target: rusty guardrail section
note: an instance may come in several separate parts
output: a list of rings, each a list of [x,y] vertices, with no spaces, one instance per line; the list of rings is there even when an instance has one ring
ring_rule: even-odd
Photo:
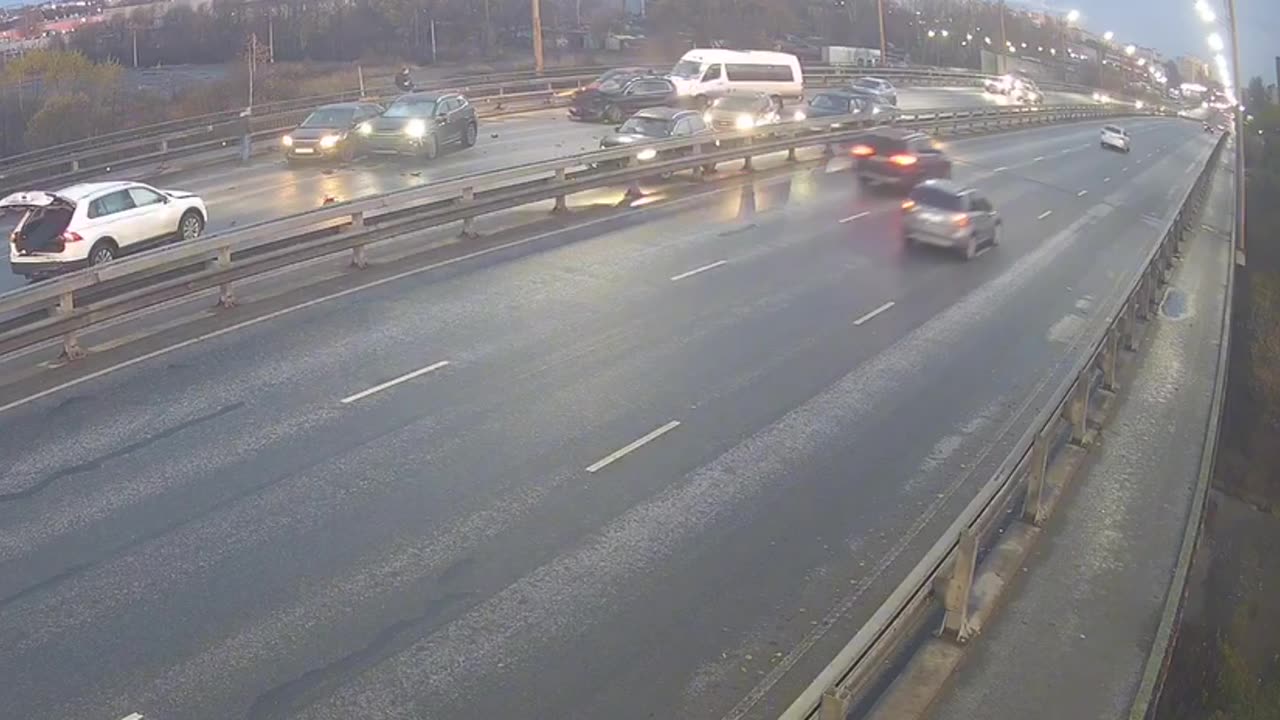
[[[798,149],[819,148],[829,155],[835,145],[863,136],[872,121],[854,115],[779,124],[753,130],[720,132],[598,151],[502,170],[486,172],[333,205],[168,246],[82,270],[0,295],[0,356],[61,337],[64,355],[73,359],[84,356],[76,336],[83,330],[155,305],[219,287],[221,305],[234,305],[233,282],[317,257],[350,251],[353,266],[364,267],[366,246],[395,236],[460,222],[463,236],[473,236],[476,217],[532,203],[554,200],[556,211],[566,210],[567,195],[608,186],[626,186],[637,193],[640,179],[689,170],[699,174],[719,163],[742,160],[748,170],[753,157],[785,152],[794,161]],[[978,132],[1136,113],[1098,106],[1052,106],[922,111],[903,115],[897,125],[939,133]]]
[[[0,174],[0,193],[28,188],[33,183],[70,183],[108,171],[203,153],[224,151],[229,159],[238,155],[245,132],[261,151],[274,151],[277,138],[297,125],[318,105],[362,99],[359,90],[339,94],[298,99],[255,106],[252,116],[241,117],[240,111],[230,111],[126,131],[5,158]],[[571,94],[593,80],[606,68],[573,68],[536,75],[528,72],[454,79],[424,84],[418,90],[446,90],[465,94],[483,117],[568,105]],[[855,77],[873,73],[905,87],[954,86],[980,87],[990,75],[929,68],[874,68],[849,66],[805,68],[806,87],[821,88],[842,85]],[[366,90],[365,100],[386,103],[401,93],[389,84]],[[1087,88],[1062,87],[1066,90],[1088,92]]]
[[[1137,350],[1137,324],[1153,317],[1184,236],[1191,232],[1204,201],[1226,139],[1225,133],[1218,141],[1167,230],[1152,250],[1117,308],[1095,335],[1066,377],[990,479],[919,562],[836,657],[782,714],[780,720],[845,720],[855,705],[866,702],[904,650],[926,630],[931,617],[943,616],[935,635],[960,643],[970,636],[970,597],[979,551],[994,538],[1008,513],[1015,521],[1040,526],[1046,519],[1046,478],[1055,462],[1063,459],[1058,451],[1062,439],[1078,447],[1089,444],[1094,430],[1089,421],[1090,397],[1099,390],[1114,390],[1122,350]]]

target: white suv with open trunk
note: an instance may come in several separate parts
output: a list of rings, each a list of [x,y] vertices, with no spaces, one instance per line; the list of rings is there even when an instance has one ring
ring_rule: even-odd
[[[201,235],[207,223],[207,211],[204,202],[192,193],[159,189],[136,182],[119,181],[77,184],[55,192],[36,191],[15,193],[0,200],[0,212],[14,210],[25,211],[11,235],[10,262],[13,271],[31,280],[82,267],[96,265],[156,243],[172,239],[193,240]]]

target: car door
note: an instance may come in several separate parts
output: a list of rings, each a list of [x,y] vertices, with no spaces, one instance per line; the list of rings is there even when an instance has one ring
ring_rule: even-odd
[[[452,142],[457,139],[460,133],[457,120],[457,109],[459,104],[454,97],[449,96],[440,99],[436,106],[437,128],[442,142]]]
[[[149,188],[141,187],[132,187],[127,191],[134,204],[138,225],[147,233],[141,241],[148,241],[170,236],[177,232],[179,222],[178,207],[164,196]]]
[[[638,80],[631,83],[627,88],[624,95],[624,108],[630,112],[662,105],[666,100],[665,83],[655,80]]]
[[[87,238],[91,243],[103,238],[110,238],[122,249],[135,245],[148,239],[148,230],[140,212],[135,206],[127,188],[107,193],[91,201],[87,217],[92,221],[93,235]]]

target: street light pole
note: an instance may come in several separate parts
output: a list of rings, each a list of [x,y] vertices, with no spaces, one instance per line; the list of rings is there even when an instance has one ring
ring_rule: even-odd
[[[531,0],[532,6],[531,10],[532,18],[532,37],[535,67],[535,71],[540,74],[544,71],[544,61],[542,31],[540,11],[540,0]]]
[[[1004,0],[1001,0],[998,6],[1000,30],[1000,40],[997,73],[1003,73],[1007,67],[1006,54],[1008,50],[1008,45],[1006,33],[1005,14],[1005,5]]]
[[[1245,140],[1244,113],[1240,108],[1240,98],[1236,97],[1237,103],[1234,109],[1235,119],[1235,168],[1236,202],[1235,232],[1237,239],[1238,259],[1242,264],[1245,259],[1245,165],[1244,146]],[[1240,56],[1237,19],[1235,8],[1235,0],[1225,0],[1229,23],[1232,51],[1232,80],[1239,88],[1242,80],[1240,73]],[[1237,94],[1233,90],[1232,97]]]
[[[887,66],[888,61],[887,52],[887,39],[885,29],[885,17],[884,0],[877,0],[878,18],[880,46],[881,55],[880,59],[882,66]]]

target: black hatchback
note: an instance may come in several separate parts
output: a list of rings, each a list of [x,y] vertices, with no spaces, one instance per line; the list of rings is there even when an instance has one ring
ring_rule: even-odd
[[[585,89],[574,96],[569,112],[571,119],[590,121],[604,121],[615,124],[620,123],[635,112],[639,110],[676,104],[678,98],[675,86],[668,78],[657,76],[624,76],[619,78],[606,80],[593,89]]]
[[[472,147],[478,138],[477,114],[474,107],[461,95],[454,93],[434,93],[418,92],[400,96],[379,116],[357,125],[357,133],[368,152],[376,154],[409,154],[430,160],[435,158],[443,146],[455,143],[463,147]]]
[[[926,179],[945,179],[951,177],[952,164],[940,145],[930,137],[922,133],[902,130],[886,129],[871,133],[857,141],[851,148],[857,176],[863,182],[879,185],[890,185],[908,190]]]
[[[383,108],[376,104],[352,102],[327,105],[314,109],[299,126],[281,138],[281,144],[287,161],[291,164],[299,161],[337,158],[343,160],[349,160],[362,151],[359,134],[355,128],[383,113]]]

